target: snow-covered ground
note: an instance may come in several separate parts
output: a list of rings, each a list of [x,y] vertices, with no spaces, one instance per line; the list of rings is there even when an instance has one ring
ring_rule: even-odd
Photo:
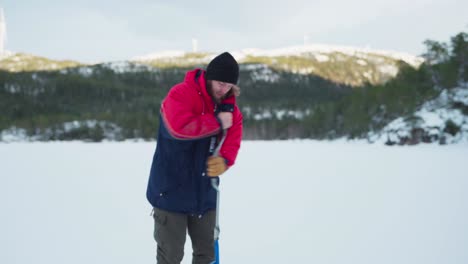
[[[435,144],[406,147],[388,147],[378,144],[305,141],[246,142],[242,146],[236,166],[222,176],[220,249],[222,264],[255,263],[383,264],[413,264],[468,263],[468,175],[467,170],[468,144],[440,146]],[[145,195],[147,179],[155,143],[88,143],[73,142],[69,143],[22,143],[0,144],[0,264],[102,264],[155,263],[155,243],[152,238],[153,222]],[[190,240],[187,240],[184,264],[191,263]]]

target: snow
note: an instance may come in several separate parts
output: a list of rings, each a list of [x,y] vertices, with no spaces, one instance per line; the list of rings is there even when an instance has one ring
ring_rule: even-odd
[[[380,65],[379,64],[378,69],[381,73],[387,74],[391,76],[396,76],[399,70],[399,68],[397,66],[393,65]]]
[[[302,67],[298,69],[292,69],[291,72],[298,74],[307,75],[312,73],[316,70],[315,69],[314,67]],[[286,68],[288,68],[287,66]]]
[[[363,73],[363,75],[366,79],[371,80],[372,78],[372,71],[367,71]]]
[[[159,59],[166,58],[183,57],[186,53],[185,51],[179,50],[169,50],[165,51],[157,52],[150,53],[146,55],[140,56],[138,56],[131,58],[131,61],[148,61],[155,60]]]
[[[462,104],[468,108],[468,89],[462,87],[458,87],[447,90],[443,90],[435,99],[427,101],[416,111],[412,114],[409,120],[401,117],[397,118],[384,127],[378,134],[369,133],[369,138],[371,142],[378,142],[382,143],[389,139],[393,142],[400,142],[399,138],[409,137],[413,128],[421,128],[430,133],[427,133],[438,137],[445,136],[447,143],[456,143],[461,141],[468,142],[468,116],[464,114],[461,110],[453,106],[456,103]],[[460,128],[460,130],[454,137],[444,131],[448,120]]]
[[[93,68],[88,66],[83,66],[85,67],[80,67],[79,66],[78,71],[82,76],[86,77],[89,77],[93,75],[94,71],[94,69]]]
[[[330,60],[328,55],[332,53],[340,53],[368,60],[369,59],[377,60],[381,58],[374,56],[383,56],[405,61],[407,63],[417,68],[424,60],[423,58],[417,56],[402,52],[382,50],[374,50],[367,48],[363,48],[337,45],[315,44],[309,44],[311,45],[293,46],[276,49],[268,49],[246,48],[241,50],[229,51],[240,63],[248,56],[265,57],[292,56],[297,56],[308,53],[312,54],[318,62],[326,62]],[[182,57],[189,52],[178,50],[168,50],[135,57],[130,60],[135,61],[146,61],[162,59],[171,59],[179,57]],[[201,60],[207,63],[219,53],[211,53]],[[380,63],[384,63],[383,59]],[[361,63],[366,61],[361,60]]]
[[[452,88],[454,89],[446,90],[442,91],[440,95],[435,99],[427,102],[422,106],[420,110],[415,113],[415,115],[421,117],[425,122],[429,126],[440,126],[446,122],[444,121],[450,120],[456,124],[460,126],[464,123],[468,123],[468,117],[463,114],[460,109],[452,108],[451,102],[456,102],[461,103],[468,107],[468,90],[463,88]]]
[[[98,126],[102,131],[103,137],[107,140],[113,141],[122,139],[122,128],[116,124],[112,122],[95,120],[91,119],[87,120],[64,122],[60,124],[40,130],[38,128],[37,135],[29,136],[26,130],[22,128],[18,128],[14,126],[8,128],[0,132],[0,142],[10,143],[13,142],[21,142],[34,141],[49,140],[52,138],[61,136],[65,133],[69,133],[75,131],[86,128],[89,129],[94,129]]]
[[[12,60],[16,62],[18,62],[22,59],[21,58],[17,56],[12,59]]]
[[[306,116],[310,115],[311,111],[309,109],[305,110],[301,110],[281,109],[265,109],[258,113],[253,114],[252,109],[248,107],[244,107],[242,110],[245,116],[252,116],[253,119],[258,120],[272,119],[274,117],[279,120],[282,120],[283,118],[287,118],[302,119]]]
[[[316,54],[315,57],[316,60],[320,62],[326,62],[330,60],[329,56],[321,54]]]
[[[360,59],[356,61],[358,62],[357,63],[361,65],[362,66],[366,66],[368,63],[365,61],[361,59]]]
[[[262,112],[263,113],[258,113],[254,115],[254,119],[256,120],[271,119],[273,116],[269,109],[268,111],[267,109]]]
[[[3,85],[5,91],[9,93],[16,94],[14,93],[19,93],[21,90],[21,86],[17,84],[4,83],[4,87]]]
[[[220,251],[222,263],[326,263],[333,264],[352,263],[367,264],[384,263],[413,264],[468,263],[468,179],[466,172],[467,144],[441,146],[435,145],[421,145],[409,147],[387,147],[380,145],[344,141],[326,142],[292,140],[288,141],[243,141],[236,165],[221,177],[221,216]],[[144,196],[155,143],[91,143],[70,142],[66,143],[20,143],[0,144],[0,204],[1,210],[0,263],[29,264],[155,263],[155,243],[152,237],[153,221],[150,215],[151,208]],[[188,238],[183,264],[191,263],[191,246]]]
[[[153,68],[147,65],[125,61],[115,61],[117,62],[113,62],[103,63],[102,65],[112,70],[116,73],[120,73],[120,74],[128,72],[134,72],[147,71],[154,70]]]
[[[402,60],[411,65],[417,67],[425,60],[423,58],[402,52],[382,50],[375,50],[364,48],[337,45],[315,44],[309,44],[311,45],[293,46],[284,48],[264,50],[260,49],[245,49],[232,52],[233,55],[236,59],[241,60],[248,56],[264,56],[268,57],[285,56],[295,56],[306,53],[316,54],[315,56],[320,62],[321,59],[328,60],[324,56],[331,53],[342,53],[351,56],[356,56],[360,58],[367,59],[373,54],[376,55],[390,57],[398,60]]]
[[[28,137],[26,129],[20,128],[18,128],[14,126],[11,127],[0,132],[0,141],[7,142],[18,142],[23,141],[23,142],[28,140]]]
[[[248,65],[243,65],[242,64],[241,69],[250,71],[250,76],[252,80],[257,81],[261,81],[273,83],[279,81],[280,77],[279,75],[275,73],[272,69],[267,66],[269,65],[261,64],[246,64]]]
[[[458,102],[468,106],[468,89],[466,89],[467,86],[468,88],[468,83],[465,83],[461,85],[465,88],[460,88],[454,90],[456,91],[453,91],[452,96],[454,102]]]

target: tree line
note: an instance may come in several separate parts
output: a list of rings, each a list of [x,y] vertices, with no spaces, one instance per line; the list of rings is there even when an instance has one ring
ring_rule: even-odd
[[[330,139],[343,137],[364,139],[369,131],[377,131],[394,119],[413,111],[424,102],[438,95],[441,90],[466,84],[468,77],[467,59],[468,55],[467,34],[463,32],[451,38],[450,44],[430,40],[426,41],[425,63],[416,69],[400,61],[398,76],[380,85],[366,84],[356,87],[334,82],[312,74],[299,74],[277,69],[270,69],[275,76],[274,80],[258,78],[254,67],[241,66],[240,80],[241,92],[238,103],[244,115],[244,139],[280,139],[299,138]],[[108,138],[111,131],[114,135],[112,140],[122,140],[132,138],[155,139],[158,124],[160,103],[173,85],[182,81],[189,67],[157,68],[145,68],[129,71],[119,72],[106,65],[87,66],[86,71],[81,67],[55,71],[12,72],[0,71],[0,131],[14,127],[24,129],[28,136],[41,140],[65,140],[76,139],[98,141]],[[74,121],[81,125],[70,128],[66,125]]]

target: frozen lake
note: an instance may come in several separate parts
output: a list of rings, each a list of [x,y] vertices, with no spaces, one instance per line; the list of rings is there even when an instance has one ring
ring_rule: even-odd
[[[468,145],[396,147],[358,143],[303,141],[245,141],[242,146],[236,165],[221,177],[221,213],[220,256],[223,264],[253,263],[394,264],[468,263]],[[151,208],[145,197],[148,175],[155,146],[155,142],[95,143],[70,142],[66,143],[22,143],[0,144],[0,264],[104,264],[155,263],[155,243],[152,237],[153,221],[150,216]],[[188,239],[183,263],[191,263],[190,239]]]

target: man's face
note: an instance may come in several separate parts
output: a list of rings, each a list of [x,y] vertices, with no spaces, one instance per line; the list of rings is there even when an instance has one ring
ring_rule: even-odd
[[[229,83],[213,80],[209,80],[207,83],[208,88],[208,92],[214,100],[218,103],[222,102],[221,101],[227,93],[231,90],[234,85]]]

